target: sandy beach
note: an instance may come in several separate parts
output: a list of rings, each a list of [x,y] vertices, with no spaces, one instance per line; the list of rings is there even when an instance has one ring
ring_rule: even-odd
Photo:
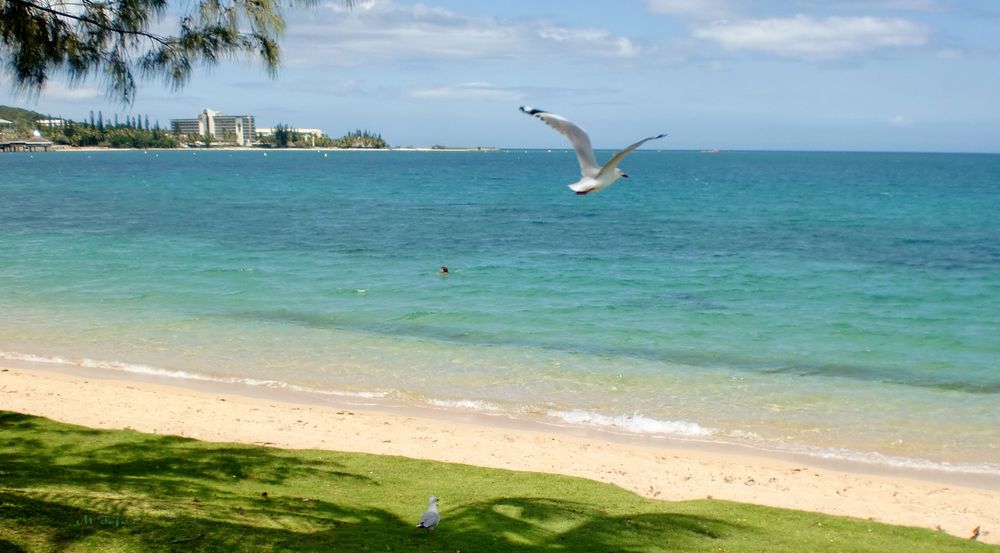
[[[71,374],[40,369],[10,367],[0,371],[0,409],[42,416],[64,422],[105,429],[129,428],[149,433],[175,435],[216,442],[234,442],[298,449],[321,449],[393,455],[508,469],[569,475],[610,483],[644,496],[664,500],[712,498],[805,510],[939,530],[965,538],[980,526],[980,541],[1000,544],[1000,491],[994,486],[979,487],[938,478],[839,469],[802,459],[786,459],[740,450],[669,442],[649,444],[504,420],[412,408],[388,408],[377,405],[319,404],[290,397],[265,397],[236,388],[194,389],[145,380],[127,380],[124,376],[91,372]]]

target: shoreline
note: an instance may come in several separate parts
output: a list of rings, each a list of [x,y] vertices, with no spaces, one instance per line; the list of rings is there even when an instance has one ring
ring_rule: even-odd
[[[721,450],[768,458],[775,458],[838,470],[866,474],[906,476],[921,480],[991,489],[1000,492],[1000,467],[989,456],[983,462],[961,457],[934,457],[923,452],[940,452],[937,444],[929,443],[901,454],[836,443],[821,445],[774,439],[767,440],[709,428],[685,419],[648,417],[636,411],[607,413],[596,406],[577,408],[571,404],[557,407],[543,405],[494,403],[489,399],[438,398],[431,390],[409,393],[402,389],[365,386],[357,387],[344,382],[331,388],[321,383],[305,384],[282,380],[275,376],[259,378],[205,373],[193,367],[167,369],[151,365],[98,360],[87,357],[28,354],[0,351],[0,367],[35,368],[71,375],[108,379],[135,380],[199,390],[319,405],[364,406],[381,411],[413,413],[445,420],[460,418],[487,425],[504,424],[514,427],[591,437],[600,440],[626,444]]]
[[[62,371],[34,364],[3,361],[0,377],[0,408],[96,428],[133,430],[220,442],[236,442],[295,449],[322,449],[392,455],[515,470],[563,474],[614,484],[643,496],[672,501],[712,498],[826,513],[945,531],[966,538],[977,525],[982,529],[981,541],[1000,544],[1000,486],[986,486],[988,478],[838,462],[689,440],[649,440],[598,431],[549,425],[482,414],[349,397],[317,398],[300,393],[213,382],[177,382],[172,379],[123,374],[108,370],[72,368]]]

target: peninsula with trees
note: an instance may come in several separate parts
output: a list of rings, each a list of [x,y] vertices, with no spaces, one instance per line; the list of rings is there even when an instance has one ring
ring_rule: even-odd
[[[494,151],[495,148],[448,147],[439,145],[423,148],[400,148],[390,146],[380,133],[364,129],[351,130],[338,138],[332,138],[319,129],[295,127],[281,122],[270,128],[254,126],[254,115],[229,116],[206,108],[196,119],[171,119],[168,127],[148,115],[139,113],[105,114],[101,111],[91,111],[79,121],[20,108],[0,105],[0,144],[24,140],[34,137],[50,142],[53,149],[94,148],[127,149],[220,148],[321,149],[352,149],[375,150],[393,149],[451,151]]]
[[[253,117],[249,117],[250,124],[247,141],[238,141],[233,131],[216,131],[214,125],[210,126],[211,131],[184,133],[175,119],[170,129],[162,127],[159,121],[152,121],[147,114],[112,114],[105,116],[102,111],[92,111],[81,120],[58,117],[16,107],[0,106],[0,142],[21,139],[39,135],[54,145],[66,148],[83,147],[129,148],[140,149],[156,148],[161,149],[198,147],[305,148],[380,149],[390,148],[380,134],[367,130],[351,131],[338,138],[331,138],[318,129],[301,129],[284,124],[277,124],[274,128],[256,129],[252,126]]]

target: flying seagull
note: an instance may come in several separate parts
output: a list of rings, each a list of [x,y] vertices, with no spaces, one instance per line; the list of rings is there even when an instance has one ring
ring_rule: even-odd
[[[568,186],[579,195],[585,195],[592,192],[598,192],[608,187],[620,178],[628,178],[628,174],[624,173],[618,166],[622,159],[647,141],[654,140],[664,137],[666,133],[645,138],[614,154],[610,160],[602,166],[598,165],[595,158],[589,137],[585,131],[562,116],[527,106],[522,106],[518,108],[523,112],[538,118],[568,138],[572,144],[578,158],[582,175],[579,181]]]
[[[422,515],[420,520],[416,527],[419,528],[425,528],[429,531],[436,527],[440,521],[440,517],[437,506],[438,498],[430,495],[428,509]]]

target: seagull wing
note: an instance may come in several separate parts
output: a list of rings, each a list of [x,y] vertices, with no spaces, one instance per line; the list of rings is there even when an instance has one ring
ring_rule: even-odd
[[[525,113],[536,117],[568,138],[572,145],[577,155],[582,175],[592,177],[596,176],[601,169],[595,158],[589,137],[585,131],[573,123],[561,116],[541,110],[521,105],[520,110]]]
[[[417,526],[419,528],[433,528],[438,524],[440,520],[440,516],[438,512],[431,510],[427,510],[422,516]]]
[[[604,166],[600,168],[599,173],[602,175],[612,171],[617,167],[624,157],[631,153],[647,141],[659,139],[668,135],[664,133],[658,135],[645,138],[635,143],[616,153]]]

